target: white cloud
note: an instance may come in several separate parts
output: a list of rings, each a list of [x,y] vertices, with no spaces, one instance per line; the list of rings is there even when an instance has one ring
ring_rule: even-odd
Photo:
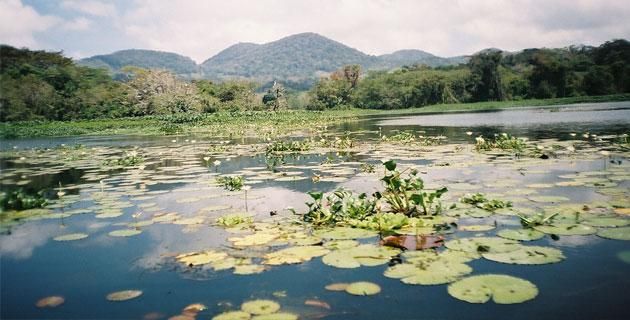
[[[23,5],[20,0],[0,0],[0,43],[7,44],[18,47],[39,47],[35,39],[34,34],[38,32],[42,32],[47,30],[60,22],[59,18],[52,16],[40,15],[31,7]]]
[[[346,0],[295,1],[289,0],[251,1],[240,0],[222,1],[196,1],[184,2],[164,0],[137,0],[134,7],[124,17],[122,23],[125,33],[146,48],[180,52],[200,62],[235,42],[249,42],[264,43],[292,34],[309,31],[316,32],[371,54],[382,54],[405,48],[417,48],[445,56],[471,53],[487,47],[496,47],[509,50],[543,46],[558,47],[579,43],[598,44],[610,38],[630,37],[630,9],[625,0],[592,1],[580,0],[539,1],[517,0],[513,1],[491,0],[430,1]]]
[[[65,30],[72,31],[84,31],[89,29],[92,24],[92,21],[84,17],[79,17],[72,20],[66,21],[65,22],[61,24],[61,28]]]
[[[116,7],[110,3],[106,3],[98,1],[90,0],[64,0],[61,4],[62,7],[95,16],[107,17],[111,17],[116,15]]]

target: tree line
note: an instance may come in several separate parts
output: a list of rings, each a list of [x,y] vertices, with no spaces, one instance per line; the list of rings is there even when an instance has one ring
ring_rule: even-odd
[[[307,108],[318,110],[348,106],[353,107],[376,109],[392,109],[418,107],[434,104],[511,100],[555,98],[592,95],[604,95],[630,92],[630,42],[623,40],[613,40],[605,43],[598,47],[571,47],[564,49],[527,49],[515,54],[494,50],[486,50],[472,56],[467,64],[433,68],[421,65],[406,66],[394,71],[373,71],[358,80],[353,76],[348,77],[345,71],[352,69],[351,74],[357,73],[358,66],[347,66],[316,83],[309,93],[309,101]]]
[[[111,118],[186,113],[209,113],[219,111],[258,110],[277,110],[289,108],[304,108],[312,110],[352,107],[376,109],[390,109],[420,107],[432,104],[567,97],[589,95],[604,95],[630,92],[630,42],[623,40],[613,40],[596,47],[571,47],[563,49],[527,49],[517,53],[508,53],[497,50],[486,50],[472,56],[465,65],[432,68],[422,65],[405,66],[393,71],[362,71],[359,65],[347,65],[316,82],[308,91],[298,92],[287,90],[278,80],[263,87],[255,83],[239,80],[220,82],[205,80],[183,81],[167,71],[125,67],[115,81],[105,70],[79,66],[60,52],[33,51],[0,45],[0,121],[95,119],[105,117]]]

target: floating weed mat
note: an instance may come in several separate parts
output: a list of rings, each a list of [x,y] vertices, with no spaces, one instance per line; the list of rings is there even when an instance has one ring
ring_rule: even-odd
[[[115,302],[125,301],[129,300],[134,299],[142,295],[143,292],[139,290],[122,290],[124,291],[119,291],[108,294],[106,297],[107,300]]]

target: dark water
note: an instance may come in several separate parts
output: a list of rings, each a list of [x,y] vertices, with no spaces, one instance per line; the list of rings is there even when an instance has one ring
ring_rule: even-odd
[[[194,232],[183,232],[183,225],[155,224],[143,228],[143,234],[127,238],[111,238],[107,232],[122,228],[116,224],[134,222],[132,215],[143,201],[131,201],[134,205],[122,209],[123,215],[113,219],[95,219],[93,212],[64,218],[29,221],[8,226],[0,237],[0,318],[7,319],[141,319],[148,313],[157,312],[166,318],[179,314],[186,305],[198,302],[209,306],[196,319],[210,319],[221,311],[238,309],[242,302],[253,299],[271,299],[280,302],[283,311],[294,312],[308,319],[630,319],[630,265],[617,258],[619,251],[630,250],[629,242],[603,239],[596,236],[563,236],[555,240],[548,236],[526,244],[551,246],[562,250],[567,259],[559,263],[533,266],[503,264],[481,259],[469,263],[475,275],[491,273],[506,274],[526,279],[537,285],[540,294],[533,300],[516,305],[469,304],[448,296],[447,285],[413,286],[382,276],[388,265],[355,269],[339,269],[324,265],[319,257],[303,264],[275,266],[260,274],[239,276],[227,271],[209,271],[191,270],[169,260],[169,254],[225,246],[226,231],[206,224]],[[554,138],[561,141],[575,139],[569,133],[604,135],[630,133],[630,103],[615,103],[566,108],[538,109],[468,114],[380,117],[340,126],[337,131],[363,131],[355,136],[373,139],[380,134],[391,135],[403,130],[424,131],[426,135],[445,135],[449,142],[470,143],[475,136],[505,132],[535,140]],[[183,197],[208,195],[207,183],[197,181],[147,184],[146,192],[168,191],[147,202],[156,202],[166,212],[176,211],[187,217],[207,205],[230,204],[237,211],[247,210],[261,219],[269,217],[269,212],[292,206],[303,210],[310,190],[332,191],[339,186],[362,192],[373,192],[379,186],[376,179],[358,175],[343,182],[314,182],[310,179],[295,181],[267,181],[253,185],[248,201],[239,196],[223,196],[192,203],[176,203]],[[511,168],[487,162],[468,167],[469,173],[453,167],[430,172],[423,178],[430,183],[469,182],[475,185],[486,185],[478,192],[499,192],[515,198],[505,187],[491,187],[486,183],[512,179],[518,181],[517,188],[534,183],[553,183],[559,181],[558,175],[587,171],[615,170],[629,175],[626,154],[607,159],[590,159],[556,162],[534,166],[546,172],[523,175]],[[80,143],[89,146],[163,146],[172,144],[172,138],[120,137],[72,137],[55,139],[31,139],[3,141],[2,148],[23,149]],[[78,185],[68,192],[82,199],[63,209],[94,208],[88,194],[99,191],[98,181],[86,181],[85,176],[91,169],[72,168],[32,178],[26,189],[54,188],[60,180],[65,185]],[[374,154],[324,153],[285,158],[286,165],[306,166],[279,170],[301,171],[309,178],[319,171],[309,168],[326,160],[377,162]],[[362,297],[324,290],[327,283],[369,281],[379,284],[383,290],[378,295]],[[202,174],[230,173],[246,168],[266,165],[264,156],[220,157],[222,164],[215,169],[210,167]],[[575,204],[609,199],[589,187],[554,187],[539,194],[567,196]],[[157,175],[161,167],[180,166],[192,158],[200,162],[203,153],[185,159],[169,160],[156,152],[154,164],[146,169]],[[143,295],[137,299],[116,303],[105,300],[107,293],[127,289],[143,290]],[[519,224],[512,216],[480,219],[461,219],[460,223],[476,224],[497,222],[500,227],[515,227]],[[124,186],[132,173],[123,170],[109,173],[108,191]],[[50,295],[63,295],[66,303],[56,308],[35,308],[35,301]],[[89,235],[88,239],[66,242],[51,241],[56,235],[83,231]],[[303,305],[308,298],[328,302],[331,310]],[[203,143],[202,137],[179,137],[179,144]],[[3,159],[2,169],[32,168]],[[432,159],[406,161],[423,167],[435,163]],[[448,239],[472,236],[478,233],[460,231]],[[630,183],[625,179],[617,187],[628,191]],[[188,174],[176,169],[174,175],[186,180]],[[119,201],[130,201],[132,194],[122,194]],[[277,291],[286,291],[286,297],[273,296]],[[192,187],[203,189],[177,192]],[[377,244],[377,238],[363,240]],[[3,189],[14,187],[3,183]]]

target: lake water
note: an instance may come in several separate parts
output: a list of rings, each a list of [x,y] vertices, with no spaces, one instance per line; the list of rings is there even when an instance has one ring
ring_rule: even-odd
[[[614,228],[595,218],[610,218],[623,226],[630,203],[630,154],[620,135],[630,133],[630,102],[477,113],[373,117],[335,127],[312,140],[352,137],[355,144],[350,148],[317,146],[310,151],[266,158],[265,142],[250,138],[253,144],[239,145],[239,139],[226,143],[217,138],[202,136],[170,137],[82,137],[6,140],[2,144],[2,190],[7,191],[21,189],[31,193],[45,188],[51,203],[46,209],[24,217],[17,213],[3,213],[0,238],[0,318],[7,319],[166,319],[179,315],[180,319],[209,319],[225,311],[238,310],[243,302],[258,299],[275,300],[282,310],[308,319],[627,319],[630,287],[630,242],[603,237],[601,231]],[[565,219],[580,210],[575,223],[593,230],[589,235],[545,235],[540,239],[521,243],[528,246],[542,246],[560,250],[565,259],[557,263],[530,265],[500,263],[480,256],[466,263],[473,271],[458,278],[487,274],[503,274],[525,279],[538,287],[536,298],[518,304],[473,304],[456,299],[447,292],[448,285],[409,285],[383,274],[401,258],[382,264],[349,269],[327,266],[319,256],[300,264],[267,265],[265,255],[292,246],[290,233],[309,234],[311,227],[289,226],[289,207],[305,213],[308,190],[330,192],[339,187],[370,194],[381,189],[382,160],[394,159],[401,168],[415,167],[429,188],[449,187],[443,202],[459,206],[443,213],[456,224],[444,236],[446,242],[472,237],[490,237],[505,229],[522,229],[516,213],[527,214],[560,212]],[[257,232],[268,227],[290,230],[271,241],[257,246],[236,246],[234,239],[248,235],[216,225],[216,218],[236,212],[254,216]],[[191,267],[176,260],[178,255],[207,250],[224,252],[263,272],[243,275],[233,273],[235,269],[217,270],[208,264]],[[526,156],[504,151],[475,152],[475,136],[490,139],[505,132],[528,140],[537,156]],[[513,203],[513,209],[477,218],[457,199],[474,192]],[[376,295],[360,296],[325,289],[327,284],[366,281],[378,284],[382,290]],[[250,191],[227,191],[213,183],[217,175],[242,174]],[[142,295],[130,301],[111,302],[105,298],[109,293],[124,290],[142,290]],[[145,160],[140,166],[111,166],[126,152],[138,152]],[[62,296],[66,302],[54,308],[37,308],[36,301],[47,296]],[[203,303],[208,309],[181,318],[182,309],[193,303]],[[75,233],[88,234],[86,238],[73,241],[54,241],[57,236]],[[136,230],[142,233],[124,238],[109,235],[114,230]],[[438,145],[420,144],[424,136],[443,136]],[[403,131],[415,135],[414,141],[392,141]],[[495,226],[489,231],[463,231],[462,226]],[[379,236],[359,239],[361,243],[379,246]],[[360,170],[362,163],[374,164],[376,173],[365,173]],[[65,195],[56,196],[60,182]]]

